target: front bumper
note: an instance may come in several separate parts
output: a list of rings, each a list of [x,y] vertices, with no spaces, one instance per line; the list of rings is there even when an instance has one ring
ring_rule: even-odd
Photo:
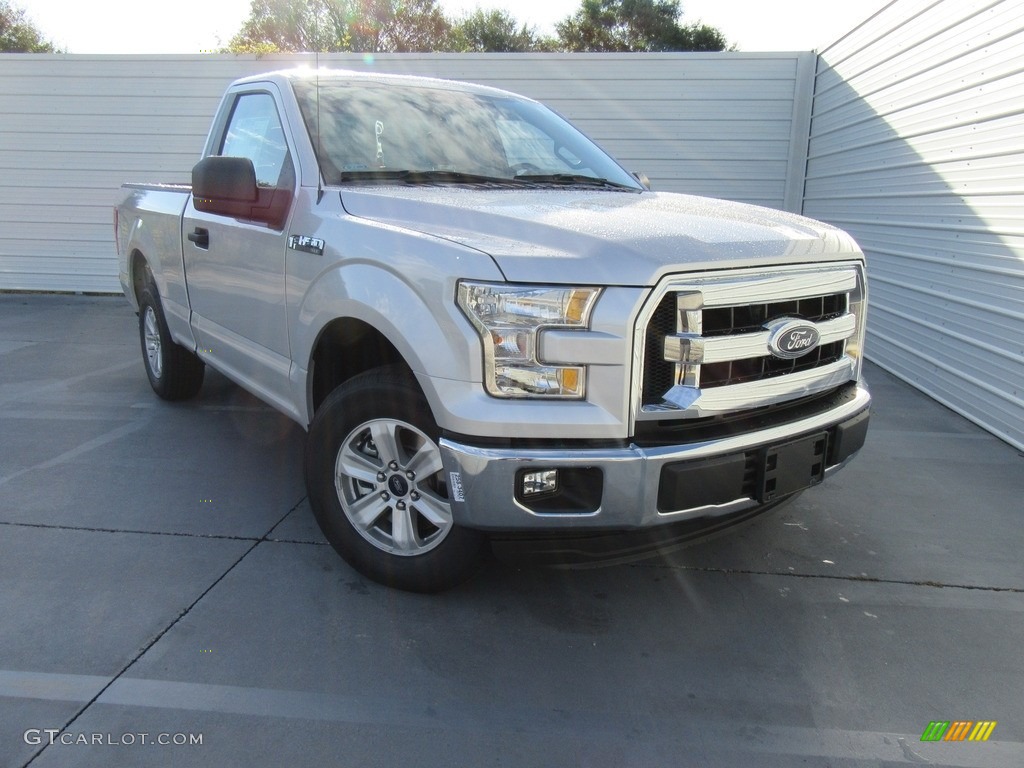
[[[464,527],[495,531],[582,529],[626,530],[649,527],[683,520],[728,514],[766,503],[826,477],[841,468],[864,444],[871,395],[862,381],[853,396],[835,408],[781,425],[736,435],[672,446],[565,449],[500,448],[476,447],[445,438],[440,441],[454,521]],[[522,472],[556,468],[563,479],[559,492],[546,498],[524,499],[519,491]],[[777,461],[797,469],[795,473],[786,469],[776,490],[770,476]],[[811,456],[821,450],[820,468]]]

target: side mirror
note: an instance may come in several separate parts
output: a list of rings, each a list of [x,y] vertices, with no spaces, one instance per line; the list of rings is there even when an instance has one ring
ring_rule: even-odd
[[[283,228],[289,209],[293,190],[261,187],[257,184],[254,166],[251,159],[243,157],[209,156],[200,161],[192,170],[192,188],[193,204],[196,210],[251,221],[263,222],[277,229]]]
[[[644,173],[640,172],[633,172],[632,174],[636,180],[642,184],[644,188],[650,191],[651,189],[651,183],[648,177]]]
[[[254,203],[258,196],[255,170],[251,159],[242,157],[231,157],[211,156],[203,159],[192,169],[192,190],[196,208],[216,213],[221,211],[202,207],[224,203]]]

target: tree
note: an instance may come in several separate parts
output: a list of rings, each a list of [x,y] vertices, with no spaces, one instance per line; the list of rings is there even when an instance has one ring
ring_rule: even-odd
[[[352,4],[354,11],[348,18],[349,40],[349,49],[355,51],[388,52],[422,52],[451,50],[451,24],[436,5],[436,0],[356,0]]]
[[[582,0],[580,10],[555,25],[562,45],[567,51],[648,52],[677,51],[720,51],[726,49],[727,41],[717,28],[701,24],[681,25],[682,11],[679,0]]]
[[[318,50],[322,51],[333,50],[334,28],[327,1],[322,0],[251,0],[250,15],[228,46],[228,50],[238,53],[266,53],[284,51],[292,52]]]
[[[252,0],[250,16],[228,46],[231,52],[314,51],[402,52],[450,50],[452,45],[452,26],[436,5],[436,0]]]
[[[27,53],[58,53],[63,52],[44,38],[42,34],[26,16],[26,10],[13,5],[7,0],[0,0],[0,52]]]
[[[455,34],[460,50],[471,52],[524,52],[553,49],[558,42],[542,39],[535,29],[520,23],[506,11],[494,9],[485,11],[479,8],[456,25]]]

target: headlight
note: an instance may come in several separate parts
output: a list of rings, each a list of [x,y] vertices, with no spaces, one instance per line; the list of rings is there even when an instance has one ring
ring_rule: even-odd
[[[462,282],[458,288],[458,303],[481,336],[485,360],[484,383],[489,394],[499,397],[522,397],[583,398],[585,390],[586,369],[581,366],[547,365],[537,357],[539,331],[545,328],[587,328],[591,311],[601,289],[557,286],[518,286]]]

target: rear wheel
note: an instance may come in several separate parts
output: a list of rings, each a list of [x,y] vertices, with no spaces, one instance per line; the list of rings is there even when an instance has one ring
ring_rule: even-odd
[[[139,329],[144,363],[150,383],[155,393],[165,400],[183,400],[195,396],[202,387],[205,369],[204,363],[191,351],[173,342],[167,327],[158,293],[150,279],[139,293]]]
[[[409,377],[393,369],[379,369],[357,376],[339,387],[322,404],[311,427],[306,448],[306,481],[311,505],[321,530],[335,549],[354,568],[375,581],[409,591],[434,592],[449,588],[468,578],[478,568],[487,540],[479,533],[454,525],[438,440],[438,430],[422,393]]]

